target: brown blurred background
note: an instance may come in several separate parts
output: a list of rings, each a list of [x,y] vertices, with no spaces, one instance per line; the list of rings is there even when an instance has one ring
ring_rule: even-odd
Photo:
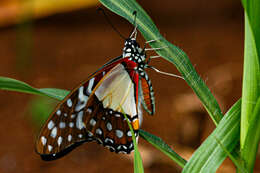
[[[124,42],[105,20],[104,16],[96,11],[100,4],[96,3],[88,4],[68,10],[59,10],[36,16],[37,20],[18,25],[16,18],[19,13],[19,6],[14,9],[18,11],[12,11],[13,8],[6,8],[5,4],[0,4],[0,14],[5,15],[6,22],[0,22],[3,27],[0,30],[0,75],[24,81],[38,88],[60,88],[70,90],[107,61],[121,54]],[[241,90],[243,59],[243,10],[239,0],[219,1],[192,0],[188,1],[157,0],[138,1],[152,18],[162,34],[168,40],[183,49],[189,56],[191,61],[218,101],[224,113],[241,97]],[[49,111],[44,109],[55,102],[50,99],[31,95],[0,90],[0,173],[19,172],[19,173],[44,172],[56,173],[61,172],[65,173],[74,172],[80,173],[105,172],[133,172],[132,156],[114,154],[94,143],[84,144],[60,160],[45,163],[34,151],[34,143],[40,127]],[[144,115],[143,129],[160,137],[166,142],[180,155],[187,159],[212,131],[215,127],[198,100],[186,83],[182,80],[148,71],[154,87],[156,99],[156,114],[152,117]],[[181,168],[141,138],[138,146],[141,153],[146,173],[169,172],[181,172]],[[106,10],[111,20],[115,26],[123,35],[128,36],[133,28],[126,20]],[[154,59],[151,64],[161,70],[177,74],[176,67],[162,59]],[[217,172],[222,173],[235,172],[234,165],[227,159]],[[258,155],[255,172],[260,172],[260,160]],[[138,38],[141,45],[145,42],[139,33]],[[30,16],[28,12],[25,17]]]

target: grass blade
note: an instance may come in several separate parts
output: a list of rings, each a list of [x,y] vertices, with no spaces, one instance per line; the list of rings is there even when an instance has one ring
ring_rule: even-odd
[[[222,119],[217,127],[213,132],[194,153],[188,162],[183,169],[183,173],[199,173],[197,172],[203,173],[216,172],[217,169],[221,164],[227,156],[227,153],[221,148],[224,146],[230,153],[238,143],[239,139],[239,134],[241,106],[241,102],[240,100],[235,104],[234,104],[230,110],[226,114]],[[219,144],[216,138],[220,140],[222,147]]]
[[[215,138],[216,140],[221,147],[226,153],[228,156],[236,166],[239,170],[241,173],[248,173],[248,172],[243,166],[240,161],[236,160],[238,159],[236,158],[229,152],[227,148],[225,148],[225,147],[216,136]]]
[[[160,138],[147,132],[140,129],[140,136],[150,143],[155,147],[165,154],[176,163],[181,167],[183,168],[187,161],[180,156],[175,152]]]
[[[133,12],[137,10],[136,22],[138,26],[138,29],[146,40],[159,40],[149,44],[154,48],[165,48],[156,51],[158,54],[168,61],[174,64],[190,87],[191,87],[200,99],[206,109],[214,122],[216,124],[222,119],[222,114],[218,104],[208,88],[203,81],[196,72],[190,61],[187,56],[182,50],[170,43],[164,38],[162,36],[157,28],[151,19],[135,0],[99,0],[102,4],[112,11],[125,18],[132,23],[134,22]]]
[[[142,160],[140,153],[138,149],[138,148],[134,132],[132,126],[129,121],[124,111],[121,106],[122,111],[123,110],[123,114],[125,118],[127,121],[127,123],[130,129],[132,136],[132,138],[134,146],[134,172],[137,173],[143,173],[144,171]]]
[[[247,163],[246,164],[246,168],[247,168],[249,172],[253,172],[254,164],[255,166],[255,161],[258,149],[258,147],[260,139],[260,98],[258,98],[258,100],[254,109],[249,125],[247,136],[245,140],[244,146],[242,150],[241,151],[241,155],[243,159],[248,159],[244,161]]]

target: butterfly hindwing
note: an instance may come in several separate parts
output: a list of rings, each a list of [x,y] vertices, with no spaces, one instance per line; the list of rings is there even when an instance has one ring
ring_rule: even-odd
[[[90,106],[94,113],[90,116],[89,117],[85,116],[87,118],[85,122],[89,122],[86,125],[86,130],[87,130],[90,137],[94,137],[97,141],[97,142],[110,149],[110,151],[120,152],[125,153],[129,153],[133,150],[133,146],[132,139],[129,127],[125,118],[123,114],[121,113],[108,108],[104,108],[102,103],[98,99],[95,95],[92,95],[89,100],[88,106],[89,108]],[[128,116],[128,120],[131,122],[132,119]],[[137,135],[137,130],[136,132],[136,137]]]
[[[141,75],[140,78],[140,87],[142,100],[142,104],[145,110],[151,115],[153,115],[155,112],[155,106],[154,97],[154,93],[151,82],[148,76],[144,70],[142,77]]]

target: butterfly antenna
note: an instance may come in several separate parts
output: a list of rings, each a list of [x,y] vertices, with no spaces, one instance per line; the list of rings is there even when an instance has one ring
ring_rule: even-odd
[[[158,73],[159,73],[170,76],[179,78],[184,80],[185,79],[181,76],[169,73],[161,71],[152,66],[146,66],[151,69],[152,69]]]
[[[134,29],[131,34],[130,37],[131,38],[133,38],[133,36],[136,40],[137,34],[137,25],[136,21],[137,13],[136,11],[133,12],[134,18],[134,23],[133,23],[135,27],[134,28]]]
[[[123,36],[116,28],[112,23],[107,15],[104,10],[105,9],[99,8],[98,7],[97,11],[101,11],[103,14],[105,18],[109,24],[113,29],[115,32],[119,34],[119,36],[125,40],[127,38]]]

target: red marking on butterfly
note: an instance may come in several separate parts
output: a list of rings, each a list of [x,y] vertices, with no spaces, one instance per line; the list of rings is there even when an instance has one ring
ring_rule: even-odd
[[[134,130],[136,138],[138,138],[138,132],[142,119],[141,103],[149,114],[154,114],[154,101],[152,85],[144,69],[147,67],[145,51],[141,49],[135,38],[130,38],[126,39],[123,51],[123,55],[110,61],[97,71],[87,78],[88,79],[73,90],[55,109],[43,126],[36,142],[36,152],[41,155],[44,160],[52,160],[63,156],[84,142],[95,141],[117,153],[130,153],[134,148],[130,130],[123,113],[124,112],[127,116]]]

